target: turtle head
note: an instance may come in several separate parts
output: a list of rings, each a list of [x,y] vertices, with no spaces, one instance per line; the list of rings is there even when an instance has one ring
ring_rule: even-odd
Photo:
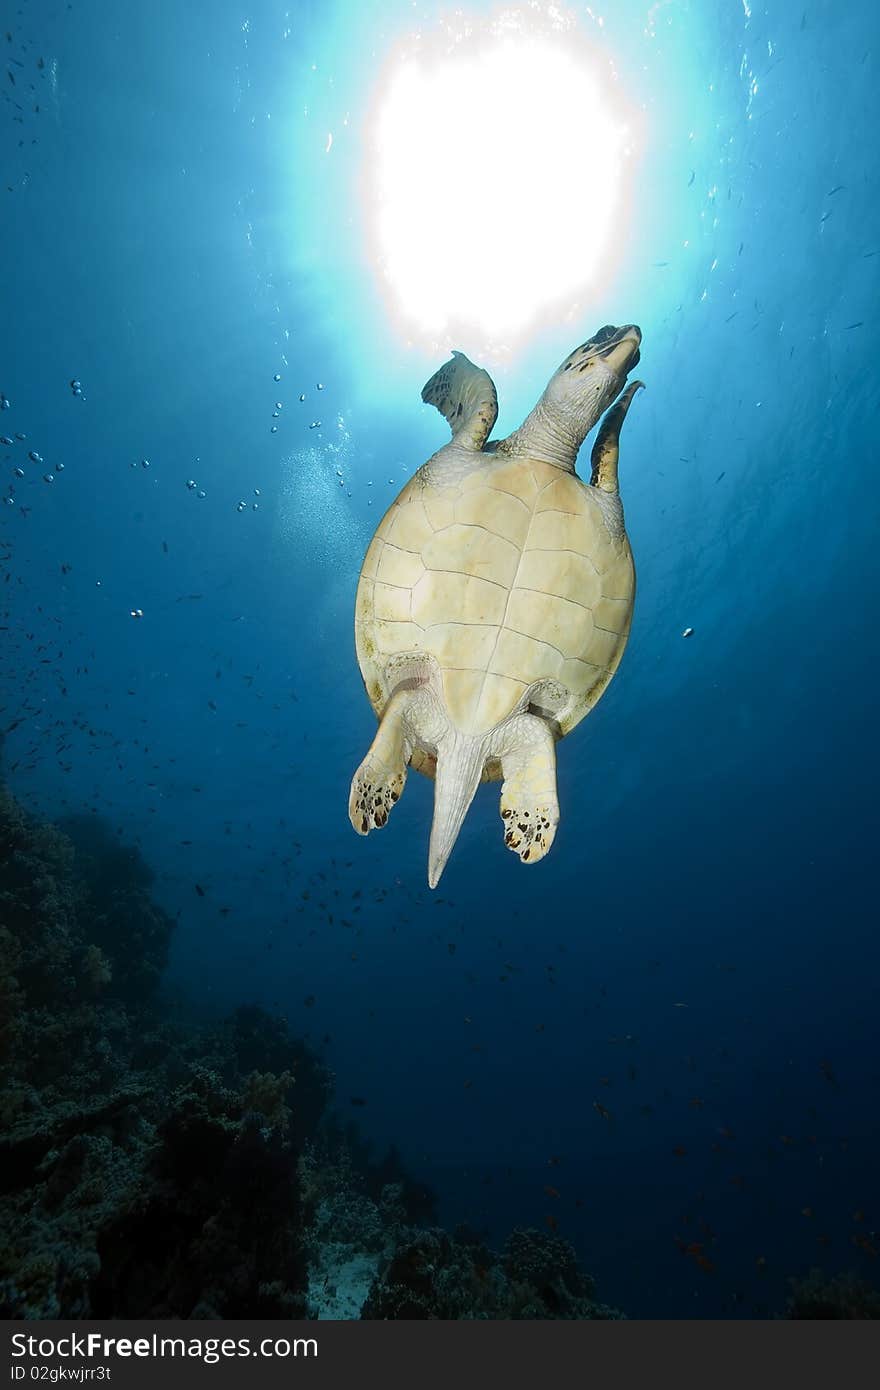
[[[550,379],[542,400],[544,405],[559,413],[570,427],[584,439],[607,406],[619,393],[625,382],[627,374],[640,360],[641,331],[635,324],[618,327],[607,325],[569,355]]]

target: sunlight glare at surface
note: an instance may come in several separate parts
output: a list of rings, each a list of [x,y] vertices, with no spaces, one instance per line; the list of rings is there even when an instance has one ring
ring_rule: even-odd
[[[534,35],[525,16],[516,31],[471,28],[451,46],[447,32],[431,43],[424,38],[394,54],[377,83],[364,179],[365,208],[373,253],[393,313],[404,333],[433,343],[461,331],[480,331],[487,342],[511,344],[544,315],[580,297],[607,272],[625,212],[624,184],[634,145],[634,116],[627,108],[605,57],[575,33]]]

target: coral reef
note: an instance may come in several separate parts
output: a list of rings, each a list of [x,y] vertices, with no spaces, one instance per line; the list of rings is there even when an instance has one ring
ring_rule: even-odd
[[[224,1021],[186,1025],[159,987],[174,923],[150,898],[152,874],[141,858],[97,819],[78,817],[52,827],[32,818],[0,787],[0,1315],[11,1319],[157,1317],[586,1318],[622,1316],[594,1302],[592,1287],[565,1241],[533,1231],[515,1231],[499,1256],[464,1230],[452,1236],[433,1226],[433,1197],[407,1174],[397,1152],[375,1158],[352,1125],[341,1127],[329,1112],[333,1078],[303,1042],[290,1036],[286,1022],[253,1005],[240,1008]]]

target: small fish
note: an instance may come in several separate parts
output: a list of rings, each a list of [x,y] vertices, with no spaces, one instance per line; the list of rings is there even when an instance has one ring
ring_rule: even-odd
[[[350,1096],[349,1099],[351,1105],[357,1107],[364,1107],[367,1103],[365,1098],[358,1096]]]
[[[196,883],[195,886],[195,890],[199,897],[205,897],[205,890],[200,884]]]
[[[611,1118],[609,1110],[597,1101],[593,1101],[593,1107],[602,1119],[607,1121]]]
[[[688,181],[687,187],[691,187],[695,180],[695,171],[691,171],[690,177]]]
[[[549,1197],[555,1199],[560,1199],[560,1192],[554,1187],[549,1185],[545,1185],[543,1191]]]

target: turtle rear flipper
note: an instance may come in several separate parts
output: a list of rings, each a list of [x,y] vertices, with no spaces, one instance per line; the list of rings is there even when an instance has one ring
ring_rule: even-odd
[[[352,779],[349,800],[349,817],[354,830],[363,835],[386,825],[392,808],[402,795],[411,758],[425,748],[425,742],[434,743],[447,722],[439,707],[435,694],[426,681],[417,674],[406,676],[404,672],[418,672],[422,663],[417,654],[398,667],[396,674],[400,681],[381,717],[379,727],[368,752]]]
[[[453,357],[434,374],[422,389],[422,400],[435,406],[448,421],[455,443],[477,452],[481,451],[497,419],[498,407],[496,388],[488,372],[476,366],[461,352],[453,350]]]
[[[525,863],[536,863],[545,856],[552,845],[559,819],[559,809],[557,795],[555,742],[552,731],[545,720],[533,714],[522,714],[515,717],[504,730],[504,748],[501,754],[503,781],[500,803],[500,813],[504,822],[504,842]]]

